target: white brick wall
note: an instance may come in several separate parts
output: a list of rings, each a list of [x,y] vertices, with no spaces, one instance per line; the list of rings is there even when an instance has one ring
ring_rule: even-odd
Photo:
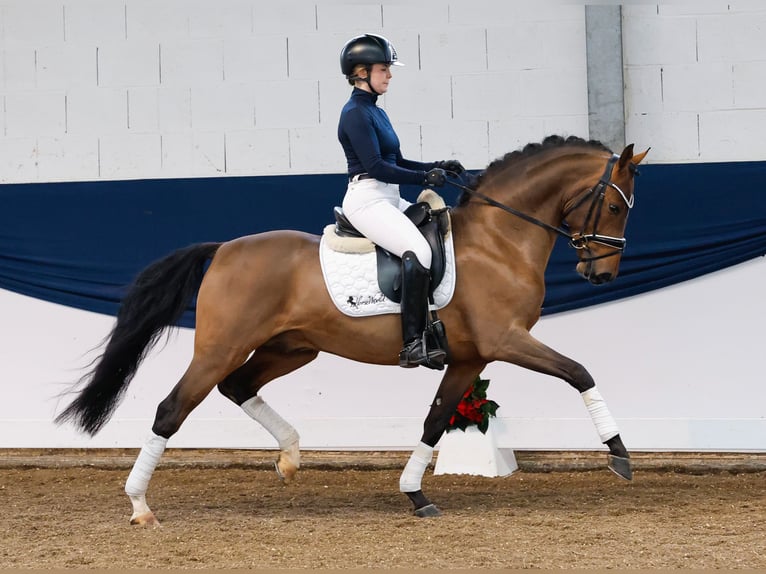
[[[61,92],[15,92],[5,97],[5,135],[9,137],[23,137],[33,133],[38,136],[49,136],[62,135],[66,132],[64,101]]]
[[[111,134],[99,137],[100,170],[99,177],[106,179],[121,179],[140,178],[146,170],[157,174],[161,168],[161,139],[159,134]]]
[[[63,4],[64,18],[64,41],[71,39],[77,44],[93,44],[126,38],[125,3],[114,0],[65,0]]]
[[[317,7],[315,3],[301,0],[281,0],[277,2],[265,2],[261,1],[251,2],[252,16],[252,30],[254,34],[280,34],[285,36],[292,33],[301,34],[315,32],[317,28]]]
[[[119,39],[100,43],[96,50],[98,75],[98,85],[106,87],[129,87],[157,86],[160,80],[160,47],[158,43]],[[61,78],[61,83],[67,83],[65,79]]]
[[[739,161],[745,156],[760,160],[766,159],[766,146],[764,142],[764,128],[766,124],[766,108],[750,110],[725,110],[699,114],[700,152],[700,157],[714,157],[718,161]]]
[[[188,39],[187,38],[160,43],[160,81],[161,85],[180,86],[208,86],[217,84],[223,81],[224,75],[223,38],[198,38]]]
[[[255,94],[252,86],[231,84],[223,85],[198,86],[191,89],[191,129],[213,130],[218,129],[247,129],[255,126]]]
[[[161,176],[168,177],[187,177],[220,176],[225,173],[225,145],[223,132],[211,132],[199,130],[193,132],[179,133],[168,133],[161,136]]]
[[[98,69],[97,63],[98,53],[97,48],[91,44],[82,44],[60,43],[38,47],[35,51],[35,61],[34,65],[35,77],[35,88],[39,90],[62,90],[62,88],[92,88],[97,85]],[[125,86],[122,82],[119,86]]]
[[[96,89],[82,88],[75,88],[67,90],[65,102],[66,102],[67,118],[66,132],[74,134],[90,134],[97,136],[127,132],[128,108],[127,88],[100,88]]]
[[[99,137],[66,134],[61,136],[51,137],[37,137],[37,179],[44,181],[74,180],[89,181],[99,179]]]
[[[700,162],[766,160],[766,142],[762,136],[766,112],[766,4],[751,0],[736,2],[704,0],[692,3],[678,3],[649,6],[623,6],[623,39],[625,58],[626,139],[652,146],[651,162]]]
[[[48,0],[18,0],[16,1],[3,1],[2,6],[2,25],[3,41],[6,46],[41,46],[64,41],[64,7],[62,3]]]
[[[282,128],[268,128],[264,129],[241,131],[232,131],[226,134],[226,170],[239,175],[266,175],[274,173],[286,173],[290,171],[291,159],[289,130]]]
[[[225,175],[344,172],[345,162],[335,135],[339,111],[351,90],[338,71],[338,53],[347,38],[368,31],[384,34],[394,42],[405,67],[395,69],[391,91],[380,103],[393,119],[407,155],[414,159],[459,158],[472,168],[480,168],[501,154],[551,133],[588,135],[584,7],[575,3],[454,0],[356,2],[323,0],[0,0],[0,101],[2,108],[0,182]],[[766,150],[757,126],[766,108],[766,6],[763,2],[705,0],[693,3],[624,5],[623,18],[627,137],[641,147],[652,145],[651,161],[705,161],[763,159]]]
[[[225,82],[234,84],[249,85],[255,78],[262,81],[285,80],[288,76],[287,38],[283,35],[248,35],[244,36],[226,38],[224,42],[224,60],[223,75]]]

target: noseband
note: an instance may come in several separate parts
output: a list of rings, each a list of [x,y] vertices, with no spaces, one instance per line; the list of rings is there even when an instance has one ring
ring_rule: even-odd
[[[616,184],[611,181],[611,173],[614,165],[620,156],[614,153],[609,160],[603,174],[595,186],[587,190],[582,195],[574,204],[563,213],[563,223],[569,227],[566,221],[567,216],[591,198],[591,202],[587,216],[580,231],[569,236],[569,244],[576,249],[587,249],[590,242],[601,244],[614,249],[615,251],[596,257],[581,258],[585,262],[599,259],[622,253],[626,245],[626,239],[598,234],[597,229],[606,193],[606,188],[610,187],[618,192],[629,211],[634,205],[634,195],[629,200],[625,193]],[[585,230],[593,217],[594,219],[591,233],[586,234]]]
[[[626,195],[616,184],[611,181],[611,174],[614,166],[620,156],[616,154],[612,154],[608,161],[604,172],[596,185],[586,190],[564,213],[562,219],[563,224],[569,227],[565,218],[591,198],[591,202],[587,216],[580,231],[572,233],[561,227],[556,227],[495,200],[473,189],[449,180],[450,184],[482,200],[488,204],[497,207],[526,221],[565,237],[571,246],[577,249],[589,250],[589,243],[593,242],[613,248],[615,250],[602,256],[581,258],[584,263],[622,253],[626,245],[626,239],[598,234],[597,229],[606,192],[606,188],[610,187],[618,192],[629,210],[634,205],[634,195],[629,200]],[[592,233],[584,233],[589,223],[595,217]]]

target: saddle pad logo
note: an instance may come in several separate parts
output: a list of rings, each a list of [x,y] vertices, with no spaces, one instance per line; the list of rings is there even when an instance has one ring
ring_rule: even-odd
[[[400,304],[392,301],[383,294],[378,285],[376,255],[374,251],[363,253],[342,253],[328,247],[323,236],[320,245],[320,263],[328,292],[336,307],[344,314],[356,317],[386,314],[398,314],[402,311]],[[445,249],[446,263],[444,277],[434,292],[434,308],[440,309],[449,303],[454,293],[456,276],[453,238],[451,232],[445,240]]]

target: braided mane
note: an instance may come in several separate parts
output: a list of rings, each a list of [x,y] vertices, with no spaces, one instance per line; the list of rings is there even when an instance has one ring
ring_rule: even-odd
[[[551,135],[544,138],[540,143],[534,142],[528,143],[521,149],[507,153],[503,156],[492,161],[484,170],[469,181],[469,187],[477,189],[485,178],[505,169],[512,164],[553,148],[570,147],[588,147],[602,151],[611,152],[604,144],[596,140],[586,140],[577,136],[564,137],[557,135]],[[458,205],[462,204],[470,199],[470,194],[462,192],[458,200]]]

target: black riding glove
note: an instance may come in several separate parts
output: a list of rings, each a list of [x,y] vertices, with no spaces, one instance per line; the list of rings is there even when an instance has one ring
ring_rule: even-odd
[[[444,160],[435,162],[436,167],[443,169],[446,171],[454,173],[457,175],[459,175],[466,171],[465,169],[459,161],[455,160]]]
[[[444,185],[446,181],[446,174],[444,169],[440,168],[434,168],[427,172],[426,171],[425,184],[427,185],[436,187],[440,187]]]

